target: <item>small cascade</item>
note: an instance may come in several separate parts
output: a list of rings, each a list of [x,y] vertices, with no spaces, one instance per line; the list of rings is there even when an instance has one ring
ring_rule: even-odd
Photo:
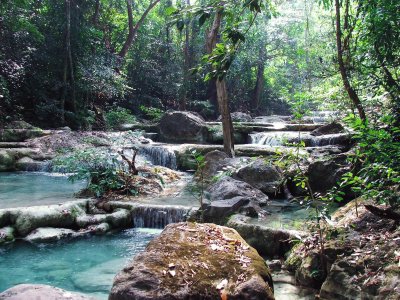
[[[298,141],[299,133],[295,132],[288,131],[286,132],[262,132],[252,133],[249,135],[251,144],[265,145],[272,146],[282,146],[288,143],[293,143]],[[301,132],[300,137],[301,140],[307,140],[311,138],[309,134]]]
[[[293,144],[299,142],[299,132],[291,131],[284,132],[261,132],[251,133],[249,136],[251,144],[263,145],[272,146],[283,146]],[[345,133],[331,134],[319,136],[313,136],[306,132],[300,132],[300,141],[303,141],[306,147],[317,147],[326,146],[347,144],[349,141],[349,136]]]
[[[175,152],[167,146],[163,145],[147,145],[140,148],[140,154],[145,156],[152,164],[167,167],[176,170],[177,168],[177,162]]]
[[[185,221],[188,213],[190,209],[178,206],[174,207],[172,206],[168,207],[158,206],[139,206],[134,209],[132,213],[133,217],[133,223],[134,227],[139,228],[163,228],[167,225],[171,223],[175,223]]]

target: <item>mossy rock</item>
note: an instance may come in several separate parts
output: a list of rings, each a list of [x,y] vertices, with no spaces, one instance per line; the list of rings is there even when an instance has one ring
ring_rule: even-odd
[[[14,241],[15,237],[14,236],[15,230],[13,227],[7,226],[9,227],[0,228],[0,245],[6,243]]]
[[[145,251],[135,257],[115,278],[109,300],[143,299],[220,299],[222,294],[226,295],[228,299],[274,299],[271,276],[264,259],[259,256],[256,250],[248,246],[235,230],[213,224],[185,223],[169,224],[159,237],[150,242]]]
[[[0,172],[5,171],[11,171],[15,169],[15,158],[6,151],[0,151]]]

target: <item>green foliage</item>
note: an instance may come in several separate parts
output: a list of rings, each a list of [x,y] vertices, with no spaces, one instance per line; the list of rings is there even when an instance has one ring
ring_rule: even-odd
[[[192,194],[196,197],[199,202],[200,208],[200,221],[202,222],[204,219],[203,214],[204,216],[204,196],[206,185],[205,181],[206,179],[204,176],[204,169],[206,165],[205,156],[194,149],[194,150],[191,151],[191,155],[194,160],[196,164],[197,169],[196,170],[196,179],[195,183],[190,186],[190,190]]]
[[[122,189],[125,183],[119,174],[125,169],[123,163],[118,160],[116,155],[114,155],[106,151],[95,149],[87,149],[83,150],[78,150],[68,155],[56,158],[53,162],[53,169],[69,174],[69,180],[73,181],[80,180],[88,180],[87,188],[91,191],[98,197],[100,197],[109,191]]]
[[[344,174],[338,188],[333,191],[331,196],[337,200],[341,200],[344,189],[349,188],[357,195],[361,195],[366,199],[373,199],[377,202],[398,206],[400,203],[400,193],[399,189],[400,179],[400,141],[399,143],[400,128],[395,126],[395,119],[388,116],[383,117],[378,124],[373,125],[367,122],[365,123],[353,115],[351,115],[345,119],[355,132],[354,139],[358,142],[350,159],[354,167],[352,171]]]
[[[136,117],[131,114],[130,110],[120,107],[114,107],[105,113],[106,125],[108,129],[119,129],[122,124],[135,123],[136,121]]]
[[[160,121],[160,120],[164,114],[164,111],[158,108],[154,107],[147,107],[143,105],[142,104],[139,108],[146,116],[148,118],[153,121],[157,121],[156,122]]]

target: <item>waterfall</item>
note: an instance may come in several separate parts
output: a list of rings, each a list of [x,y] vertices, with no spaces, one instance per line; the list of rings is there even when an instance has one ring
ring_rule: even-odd
[[[288,131],[286,132],[258,132],[249,134],[251,144],[265,145],[272,146],[283,146],[287,144],[299,143],[299,133],[292,131]],[[318,147],[332,145],[340,145],[349,143],[349,135],[345,133],[331,134],[319,136],[312,136],[307,132],[300,132],[300,141],[304,142],[306,147]]]
[[[190,208],[188,208],[177,206],[171,206],[167,207],[159,206],[139,206],[135,207],[132,213],[133,219],[133,223],[134,227],[159,228],[163,228],[167,225],[171,223],[175,223],[185,221]]]
[[[177,164],[175,152],[167,146],[159,145],[148,145],[140,148],[140,154],[144,155],[147,159],[149,159],[152,164],[167,167],[176,170],[177,168]]]

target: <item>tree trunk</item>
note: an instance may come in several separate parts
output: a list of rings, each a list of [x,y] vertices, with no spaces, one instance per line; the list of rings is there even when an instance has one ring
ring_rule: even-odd
[[[156,0],[150,3],[150,4],[142,15],[138,22],[137,22],[135,26],[133,19],[132,6],[132,0],[126,0],[127,5],[128,19],[129,32],[126,40],[118,55],[121,59],[125,58],[126,55],[129,49],[132,45],[136,37],[137,32],[144,21],[148,14],[160,1],[161,0]]]
[[[219,29],[221,24],[223,12],[223,9],[218,9],[215,16],[213,23],[210,29],[207,33],[206,44],[206,53],[210,55],[215,46],[217,42]],[[216,108],[218,107],[218,99],[216,85],[216,78],[215,80],[214,78],[209,81],[208,85],[207,94],[207,99],[208,97],[210,103]]]
[[[225,79],[220,80],[216,79],[216,87],[218,98],[219,111],[220,111],[222,118],[223,135],[224,147],[224,151],[228,156],[233,157],[235,156],[234,149],[234,137],[233,133],[234,131],[230,114],[228,102],[228,97],[227,88],[226,84]]]
[[[366,115],[364,109],[360,100],[356,92],[352,87],[348,78],[346,67],[344,63],[343,57],[342,38],[341,26],[340,15],[340,5],[339,0],[335,0],[336,18],[336,31],[337,53],[340,72],[345,89],[349,97],[358,111],[360,118],[364,121],[366,121]]]
[[[256,84],[254,90],[254,94],[252,100],[251,106],[251,110],[254,112],[258,110],[261,100],[262,95],[264,88],[264,78],[265,62],[266,56],[265,45],[262,45],[262,46],[259,51],[259,56],[257,64],[257,73]]]
[[[185,29],[185,42],[183,51],[184,53],[184,58],[183,79],[183,92],[179,105],[179,109],[183,111],[187,110],[186,109],[188,92],[190,84],[189,82],[191,62],[190,51],[190,29],[189,24],[186,24]],[[190,0],[187,0],[186,3],[187,6],[190,6]]]
[[[216,79],[215,84],[217,94],[217,98],[219,110],[222,118],[223,136],[224,146],[224,150],[229,157],[234,157],[234,148],[233,127],[229,109],[227,88],[226,84],[225,79],[220,80]],[[207,35],[206,48],[208,54],[212,53],[212,51],[216,45],[217,41],[217,38],[221,23],[223,14],[223,8],[219,8],[216,12],[212,26],[210,30]]]

